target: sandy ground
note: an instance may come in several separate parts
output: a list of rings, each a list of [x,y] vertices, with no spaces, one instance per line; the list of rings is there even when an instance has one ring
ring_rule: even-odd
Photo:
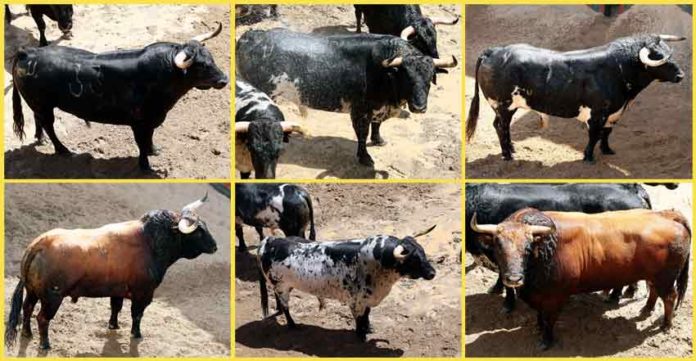
[[[356,161],[357,142],[348,114],[309,110],[307,118],[302,118],[295,104],[279,101],[280,107],[287,119],[299,122],[309,130],[312,138],[306,139],[296,135],[292,137],[279,161],[277,172],[278,178],[439,178],[443,179],[460,178],[461,170],[461,75],[462,67],[461,63],[455,68],[449,69],[450,74],[442,74],[437,77],[438,85],[431,86],[427,113],[423,114],[412,114],[406,119],[394,118],[382,123],[381,134],[388,143],[382,147],[367,147],[375,162],[374,168],[362,166]],[[282,27],[301,32],[342,33],[355,32],[356,24],[353,6],[286,6],[278,5],[279,19],[274,21],[268,19],[252,25],[237,25],[236,38],[251,29],[267,29]],[[461,61],[461,27],[457,26],[438,26],[438,49],[442,57],[452,55]],[[460,14],[459,6],[441,5],[437,6],[422,6],[423,13],[427,16],[453,17]],[[363,31],[367,31],[363,24]]]
[[[354,332],[354,322],[348,307],[334,300],[327,300],[327,307],[319,312],[317,299],[299,291],[293,292],[289,307],[295,321],[302,327],[298,330],[288,331],[283,317],[273,320],[261,321],[261,314],[255,253],[258,237],[252,227],[245,227],[245,239],[250,246],[251,252],[236,255],[235,335],[236,343],[236,356],[252,356],[256,357],[277,356],[293,357],[312,356],[326,357],[347,356],[379,357],[396,356],[415,357],[460,355],[461,320],[460,297],[461,276],[460,187],[456,185],[307,185],[314,201],[318,240],[341,239],[379,234],[390,234],[402,237],[437,223],[437,228],[430,234],[419,239],[438,274],[433,280],[402,280],[396,283],[389,296],[369,314],[375,333],[369,334],[367,343],[358,342]]]
[[[135,342],[130,336],[130,301],[126,300],[119,318],[121,329],[113,331],[106,328],[110,312],[109,298],[82,298],[75,304],[66,299],[52,322],[49,330],[52,347],[48,354],[40,352],[38,346],[38,327],[34,318],[31,326],[35,336],[30,340],[19,338],[16,346],[6,350],[8,356],[90,357],[109,356],[183,357],[188,356],[224,356],[230,353],[230,313],[229,296],[230,268],[229,199],[203,184],[175,185],[171,184],[145,185],[84,185],[51,184],[47,185],[8,185],[6,189],[5,278],[5,304],[9,305],[11,295],[16,285],[21,257],[27,244],[40,233],[56,227],[91,227],[138,218],[147,211],[160,208],[177,210],[209,191],[209,202],[198,211],[217,243],[218,251],[211,255],[202,255],[193,260],[180,260],[170,267],[161,285],[155,292],[155,299],[145,312],[141,326],[144,339]],[[5,321],[9,312],[6,306]]]
[[[658,300],[655,310],[651,316],[643,320],[638,316],[647,299],[647,290],[644,282],[640,282],[637,297],[633,299],[622,299],[619,306],[613,306],[603,302],[605,297],[598,293],[574,295],[561,313],[555,328],[557,344],[548,351],[542,352],[537,349],[538,335],[536,331],[536,313],[522,301],[518,301],[516,310],[510,316],[502,312],[502,296],[486,294],[487,289],[496,282],[497,274],[480,266],[466,274],[466,318],[465,355],[470,356],[487,356],[528,357],[532,356],[569,357],[581,356],[588,357],[690,357],[692,353],[692,272],[690,272],[689,286],[684,300],[674,316],[672,329],[666,334],[659,331],[664,310],[662,301]],[[692,186],[685,183],[672,192],[663,187],[644,186],[650,195],[653,208],[657,210],[675,208],[682,212],[688,219],[692,219]],[[465,263],[467,267],[473,264],[473,258],[467,253]]]
[[[137,167],[138,150],[130,127],[92,123],[90,128],[80,119],[59,110],[55,111],[57,137],[76,155],[69,158],[55,156],[52,144],[48,141],[43,145],[36,146],[33,142],[34,126],[33,113],[23,101],[27,137],[23,143],[12,132],[11,58],[20,46],[38,46],[38,31],[32,17],[21,16],[5,27],[5,108],[4,113],[6,177],[11,178],[211,178],[224,179],[229,177],[230,162],[229,115],[230,89],[201,91],[194,89],[184,96],[169,113],[166,120],[155,132],[154,143],[162,149],[160,155],[148,158],[156,174],[143,174]],[[76,5],[73,20],[73,39],[59,39],[61,34],[55,22],[47,20],[47,39],[53,44],[80,48],[96,52],[140,48],[158,41],[183,42],[194,36],[208,31],[219,20],[223,25],[223,33],[206,43],[218,66],[225,72],[229,72],[229,6],[210,6]],[[10,8],[16,14],[24,11],[24,7],[15,5]]]
[[[573,50],[601,45],[619,37],[645,32],[680,34],[687,37],[686,41],[670,44],[674,50],[674,58],[687,75],[681,83],[654,83],[638,95],[611,134],[610,142],[617,155],[602,155],[597,146],[595,165],[582,162],[582,152],[587,142],[587,131],[584,125],[573,119],[551,118],[547,129],[540,129],[538,116],[533,112],[517,111],[511,129],[512,138],[517,151],[512,162],[503,161],[497,136],[493,126],[494,112],[481,95],[480,115],[476,135],[466,147],[467,177],[472,178],[691,178],[692,51],[691,47],[692,17],[675,6],[634,6],[620,16],[609,19],[585,6],[466,6],[466,94],[467,110],[473,96],[475,62],[482,51],[488,47],[519,43],[560,50]]]

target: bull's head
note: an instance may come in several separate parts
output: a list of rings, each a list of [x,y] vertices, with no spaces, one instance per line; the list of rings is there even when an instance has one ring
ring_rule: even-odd
[[[437,273],[428,260],[423,248],[415,239],[428,233],[436,227],[432,226],[427,231],[418,232],[412,236],[407,236],[400,240],[398,240],[396,245],[393,249],[392,254],[396,263],[396,270],[403,276],[407,276],[412,279],[423,278],[427,280],[432,280]]]
[[[206,253],[211,254],[217,251],[216,243],[209,231],[205,222],[198,215],[197,211],[207,200],[208,194],[207,191],[204,197],[183,207],[180,213],[180,218],[177,227],[177,231],[181,233],[182,241],[182,256],[189,259],[195,258],[202,253]]]
[[[670,35],[651,35],[646,37],[638,53],[638,57],[640,61],[645,67],[646,71],[655,79],[659,81],[667,81],[677,83],[681,81],[684,77],[684,73],[676,63],[670,60],[673,51],[667,42],[680,41],[687,39],[685,37]]]
[[[252,122],[235,122],[235,134],[246,134],[246,141],[250,154],[255,173],[255,178],[260,179],[271,179],[275,178],[277,162],[283,147],[282,143],[287,134],[293,133],[306,134],[306,131],[298,124],[291,122],[284,121],[280,122],[266,119],[259,119]]]
[[[435,74],[445,68],[454,67],[457,65],[457,60],[453,55],[451,60],[447,60],[421,55],[408,54],[410,55],[398,56],[382,60],[381,65],[386,68],[391,68],[396,69],[397,79],[397,85],[400,92],[399,98],[404,99],[408,102],[409,110],[414,113],[424,113],[427,109],[427,103],[430,86],[430,82],[435,83]]]
[[[549,218],[544,216],[544,222],[550,222],[550,226],[536,225],[531,225],[523,223],[514,218],[520,211],[511,216],[502,223],[498,224],[478,224],[475,212],[470,223],[471,227],[475,232],[490,236],[481,238],[482,241],[487,242],[493,247],[503,283],[508,287],[516,288],[523,286],[528,247],[533,243],[543,239],[556,231],[555,226]],[[535,210],[537,215],[542,215],[542,213]]]
[[[69,36],[73,25],[72,21],[73,11],[73,5],[51,5],[49,6],[53,14],[52,18],[56,20],[59,28],[63,33],[66,37]]]
[[[453,19],[433,18],[421,17],[411,25],[403,29],[401,33],[401,38],[409,42],[417,48],[423,50],[424,53],[434,58],[438,58],[439,54],[437,50],[437,32],[434,26],[439,24],[448,25],[455,25],[459,20],[459,16]]]
[[[203,90],[211,88],[220,89],[225,87],[229,81],[227,76],[216,66],[213,56],[204,46],[204,42],[219,35],[222,29],[222,24],[218,22],[216,29],[208,33],[197,36],[179,47],[173,58],[173,65],[182,70],[192,86]]]

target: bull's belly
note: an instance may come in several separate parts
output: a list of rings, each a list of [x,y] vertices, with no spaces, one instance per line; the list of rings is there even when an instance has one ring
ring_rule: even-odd
[[[292,288],[322,298],[326,298],[338,300],[344,302],[351,298],[350,288],[344,285],[344,280],[351,277],[335,268],[333,273],[310,270],[311,265],[305,265],[305,267],[298,271],[280,264],[278,267],[272,270],[269,275],[271,279],[280,280],[283,285],[282,287],[288,289]]]
[[[63,104],[56,106],[61,110],[86,121],[105,124],[118,125],[131,125],[134,123],[131,115],[120,109],[112,108],[97,108],[86,106],[75,106],[75,104]]]

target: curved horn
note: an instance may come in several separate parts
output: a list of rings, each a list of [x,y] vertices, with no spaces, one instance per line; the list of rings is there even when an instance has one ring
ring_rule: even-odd
[[[403,62],[403,57],[397,57],[393,59],[392,58],[391,62],[387,59],[386,59],[382,62],[382,66],[386,68],[391,67],[396,67],[400,66]]]
[[[528,228],[528,229],[533,235],[538,236],[548,235],[554,233],[555,231],[555,227],[542,226],[536,225],[530,225],[526,227]]]
[[[293,122],[283,121],[280,124],[282,128],[283,132],[288,133],[295,132],[302,135],[307,134],[307,132],[305,128],[304,128],[299,124]]]
[[[477,222],[476,217],[476,213],[474,213],[470,223],[471,228],[476,232],[485,234],[496,235],[497,233],[497,225],[495,224],[487,224],[479,225]]]
[[[664,57],[661,59],[657,60],[653,60],[649,58],[650,51],[648,48],[644,47],[640,50],[639,55],[640,61],[644,64],[649,67],[656,67],[660,66],[664,64],[668,61],[669,57],[669,56]]]
[[[208,191],[206,191],[205,195],[200,199],[189,204],[182,208],[182,213],[186,212],[190,212],[195,213],[197,209],[207,201],[208,195]]]
[[[398,261],[401,261],[406,258],[406,255],[403,255],[404,248],[402,245],[398,245],[400,246],[395,247],[393,253],[394,258]]]
[[[250,122],[235,122],[235,132],[238,133],[244,133],[248,132],[249,126],[250,126]]]
[[[461,17],[457,16],[456,16],[454,20],[441,17],[432,17],[430,18],[434,26],[435,25],[454,25],[458,23]]]
[[[416,238],[417,238],[425,235],[429,233],[435,228],[436,228],[436,225],[432,225],[432,226],[424,230],[417,232],[411,237]]]
[[[455,57],[453,55],[451,61],[437,58],[433,58],[433,62],[435,67],[440,68],[447,68],[456,67],[458,63]]]
[[[177,67],[184,70],[191,66],[193,62],[193,57],[187,59],[188,56],[184,50],[180,50],[176,55],[174,59],[174,62]]]
[[[222,30],[222,26],[221,22],[216,22],[217,24],[217,29],[211,32],[199,35],[191,39],[194,41],[203,42],[212,38],[220,34],[221,30]]]
[[[409,26],[405,28],[404,28],[401,33],[400,36],[403,40],[408,40],[408,38],[416,33],[415,29],[413,26]]]
[[[182,218],[179,222],[178,224],[178,228],[181,233],[185,234],[189,234],[196,230],[198,226],[198,222],[192,221],[191,220],[186,218]]]
[[[660,34],[659,37],[661,39],[664,41],[670,42],[673,41],[682,41],[686,39],[686,37],[682,36],[671,35],[665,34]]]

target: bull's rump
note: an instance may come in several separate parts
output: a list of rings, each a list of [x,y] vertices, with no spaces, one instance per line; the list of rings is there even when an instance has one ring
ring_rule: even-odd
[[[592,214],[561,212],[542,212],[554,221],[558,235],[557,264],[561,271],[557,273],[566,280],[561,282],[573,293],[591,292],[625,285],[641,280],[652,280],[668,278],[675,279],[688,259],[691,239],[689,229],[685,226],[686,220],[677,212],[666,213],[637,209]]]
[[[524,44],[517,44],[503,47],[492,48],[486,51],[479,70],[479,84],[485,97],[500,102],[512,100],[516,89],[520,90],[519,94],[525,101],[522,107],[519,102],[514,102],[511,110],[519,108],[530,109],[550,115],[567,118],[577,117],[581,106],[595,110],[599,107],[606,107],[606,100],[612,100],[612,109],[601,109],[613,113],[624,105],[625,99],[614,99],[626,85],[613,82],[619,68],[604,51],[602,47],[579,51],[567,52],[558,52],[546,49],[537,48]],[[507,108],[510,103],[503,105]]]
[[[141,222],[126,222],[127,223],[114,224],[95,229],[77,229],[73,230],[57,229],[44,233],[32,242],[25,253],[22,263],[22,274],[28,289],[38,293],[44,292],[49,289],[63,296],[81,297],[130,297],[130,289],[133,285],[144,282],[151,282],[147,265],[153,263],[143,237],[139,234]]]
[[[240,38],[237,44],[237,70],[242,77],[256,87],[275,98],[282,97],[295,103],[326,111],[341,111],[346,108],[345,103],[357,97],[363,97],[366,83],[367,58],[370,54],[370,43],[361,42],[348,36],[319,36],[295,33],[280,28],[268,31],[249,31]]]

